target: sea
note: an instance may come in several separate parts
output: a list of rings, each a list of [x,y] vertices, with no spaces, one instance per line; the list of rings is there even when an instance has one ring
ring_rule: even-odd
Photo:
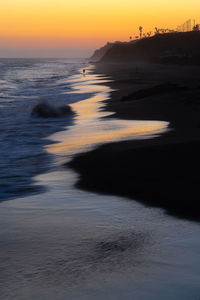
[[[79,176],[65,164],[78,155],[96,148],[103,144],[135,139],[150,139],[155,138],[168,131],[169,124],[160,120],[145,121],[123,120],[115,118],[114,114],[105,110],[105,102],[109,100],[112,90],[109,83],[114,80],[105,74],[95,73],[95,67],[82,59],[0,59],[0,299],[29,299],[110,300],[151,300],[162,299],[200,300],[200,227],[198,223],[170,216],[163,210],[142,205],[137,200],[80,190],[76,186]],[[56,118],[44,118],[32,115],[32,111],[38,103],[46,103],[54,107],[69,105],[73,111],[72,115]]]

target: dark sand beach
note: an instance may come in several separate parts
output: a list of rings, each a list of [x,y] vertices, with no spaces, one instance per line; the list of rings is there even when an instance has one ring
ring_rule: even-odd
[[[200,67],[187,65],[119,64],[100,63],[96,65],[95,72],[109,76],[115,81],[108,84],[114,90],[111,95],[111,99],[107,100],[105,109],[114,112],[113,116],[122,119],[169,121],[169,131],[160,136],[150,139],[126,141],[103,145],[97,149],[77,156],[69,165],[81,175],[77,185],[84,189],[109,194],[125,196],[148,205],[164,208],[166,212],[177,216],[196,220],[200,220],[199,202],[200,160]]]
[[[113,68],[110,72],[100,64],[96,70],[92,66],[88,67],[86,77],[79,71],[67,77],[65,72],[58,76],[61,67],[70,71],[71,67],[61,61],[43,62],[35,66],[30,62],[26,68],[21,68],[21,62],[16,62],[18,68],[15,77],[12,72],[11,80],[21,78],[16,94],[20,90],[19,102],[25,91],[24,103],[19,103],[17,97],[15,105],[9,109],[5,102],[5,116],[1,123],[5,133],[2,139],[4,146],[7,141],[8,147],[4,151],[10,160],[6,161],[2,155],[3,167],[6,163],[11,171],[5,168],[0,171],[7,174],[6,183],[14,182],[17,189],[25,176],[29,178],[37,161],[48,167],[46,172],[33,177],[35,186],[43,187],[43,193],[19,195],[15,199],[0,202],[0,250],[1,264],[0,281],[1,299],[86,300],[131,300],[135,299],[152,300],[195,300],[199,298],[200,263],[200,230],[199,223],[166,215],[164,210],[149,205],[163,206],[175,214],[198,219],[198,211],[195,206],[195,193],[198,189],[198,107],[194,100],[194,108],[185,99],[182,104],[180,95],[198,93],[198,81],[193,80],[188,88],[187,78],[177,83],[167,83],[165,69],[151,66],[152,70],[144,66],[133,66],[128,70],[127,66]],[[27,99],[27,91],[33,94],[32,84],[33,80],[32,70],[37,70],[36,74],[41,76],[40,81],[47,85],[44,91],[37,80],[35,90],[36,96],[42,93],[52,94],[49,103],[58,107],[68,103],[75,114],[72,123],[63,118],[41,118],[30,116],[36,103],[34,99],[29,99],[29,108],[25,114],[23,109]],[[79,184],[89,192],[73,187],[79,178],[78,173],[62,166],[73,158],[77,158],[71,163],[81,175]],[[174,120],[168,128],[168,122],[131,121],[125,119],[145,119],[141,112],[148,114],[146,119],[161,120]],[[162,105],[150,105],[148,110],[142,109],[141,103],[164,102],[166,98],[166,104],[161,112]],[[174,103],[172,96],[178,101],[177,110],[180,122],[167,101]],[[51,70],[51,78],[44,76],[43,70]],[[43,106],[44,112],[53,113],[49,106]],[[188,211],[183,209],[188,194]],[[14,147],[13,134],[20,143]],[[23,85],[28,72],[31,78]],[[118,111],[117,118],[110,111]],[[102,73],[113,77],[113,82]],[[17,165],[12,164],[13,154]],[[44,157],[51,158],[45,164]],[[15,181],[9,180],[9,175],[14,177]],[[187,125],[183,122],[188,116]],[[13,97],[13,91],[7,95]],[[119,90],[110,94],[113,89]],[[123,195],[127,197],[119,197],[115,195]],[[180,72],[181,76],[188,73]],[[153,116],[154,111],[159,117]],[[32,147],[37,142],[37,148]],[[42,133],[44,138],[39,140]]]

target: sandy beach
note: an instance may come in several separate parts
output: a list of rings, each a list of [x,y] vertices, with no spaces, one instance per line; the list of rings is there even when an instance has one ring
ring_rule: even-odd
[[[200,300],[200,212],[199,208],[200,154],[200,1],[150,1],[144,0],[126,1],[89,1],[42,0],[1,1],[0,25],[0,300]]]
[[[72,123],[66,123],[64,130],[50,131],[51,135],[43,139],[43,151],[52,158],[48,171],[33,178],[34,185],[42,188],[41,193],[20,195],[14,200],[0,202],[0,254],[1,260],[0,287],[2,299],[36,299],[109,300],[135,299],[150,300],[178,300],[196,300],[199,296],[199,261],[199,243],[200,228],[197,222],[166,215],[165,210],[143,205],[134,194],[142,191],[152,205],[155,185],[161,186],[162,181],[158,181],[158,173],[164,176],[163,167],[166,172],[172,145],[182,145],[184,139],[180,142],[168,122],[150,121],[133,120],[127,110],[127,119],[117,118],[104,104],[113,102],[120,91],[112,92],[119,84],[102,73],[100,69],[97,75],[94,67],[89,66],[85,77],[80,70],[68,77],[65,98],[80,99],[69,104],[75,113]],[[93,189],[99,192],[84,191],[75,187],[76,182],[80,179],[79,174],[65,166],[73,157],[77,157],[71,164],[78,163],[77,168],[82,168],[81,173],[85,183],[84,189]],[[149,191],[145,195],[141,179],[146,187],[149,179]],[[55,73],[60,63],[51,62]],[[64,91],[59,89],[61,77],[56,85],[56,93]],[[193,148],[193,156],[196,160],[198,148]],[[156,89],[156,93],[162,93],[166,86]],[[162,162],[162,153],[168,154],[166,161]],[[123,194],[129,198],[106,194]],[[22,159],[18,160],[24,171]],[[118,101],[121,106],[127,103]],[[130,93],[134,92],[130,84]],[[104,191],[102,183],[106,183]],[[162,164],[159,170],[159,160]],[[43,62],[42,69],[47,63]],[[189,139],[185,140],[190,146]],[[51,120],[49,126],[54,124]],[[25,162],[30,161],[30,156]],[[123,187],[127,188],[124,193]]]
[[[152,65],[144,64],[138,65],[122,64],[96,64],[95,72],[105,74],[115,81],[108,83],[113,90],[111,94],[111,99],[107,100],[105,110],[115,112],[114,117],[135,120],[153,120],[170,122],[169,131],[156,138],[121,142],[104,145],[97,149],[86,154],[77,156],[70,164],[81,176],[77,184],[81,188],[108,194],[125,196],[152,206],[163,207],[168,213],[178,216],[191,219],[199,220],[200,214],[198,209],[199,187],[198,189],[200,161],[199,157],[200,143],[199,137],[200,113],[200,85],[199,80],[200,68],[195,66],[163,65]]]

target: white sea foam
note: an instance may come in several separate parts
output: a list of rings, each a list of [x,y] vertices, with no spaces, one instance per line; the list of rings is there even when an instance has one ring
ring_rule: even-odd
[[[0,203],[0,259],[1,263],[0,282],[1,297],[5,300],[13,299],[72,300],[161,300],[197,300],[199,296],[200,260],[199,247],[200,228],[198,224],[164,215],[163,210],[145,207],[135,201],[118,197],[102,195],[79,190],[73,187],[79,176],[70,170],[60,167],[58,159],[55,170],[35,177],[37,184],[46,187],[46,192]],[[79,74],[70,78],[69,82],[73,82],[74,87],[77,91],[79,86],[74,83],[75,79],[82,84],[84,93],[72,93],[70,97],[77,100],[86,97],[86,101],[72,105],[78,114],[75,120],[75,124],[71,127],[62,121],[33,119],[30,124],[30,108],[37,98],[33,94],[28,97],[16,93],[18,85],[14,85],[14,93],[16,97],[13,102],[8,94],[8,102],[3,104],[5,114],[0,129],[6,141],[7,147],[2,153],[1,163],[5,174],[9,175],[6,182],[11,183],[11,177],[15,178],[14,187],[18,178],[23,182],[24,178],[33,175],[33,166],[42,168],[51,165],[51,155],[41,149],[48,141],[42,138],[66,125],[64,132],[48,137],[58,142],[58,147],[48,147],[54,157],[61,154],[65,160],[67,155],[73,155],[80,150],[85,151],[105,141],[100,138],[103,132],[107,137],[106,142],[111,141],[108,132],[127,128],[132,124],[101,118],[106,115],[102,110],[102,99],[100,95],[107,97],[104,93],[106,88],[99,89],[93,84],[90,91],[97,91],[97,95],[88,100],[89,85],[83,83],[83,79]],[[86,128],[89,124],[88,132],[93,125],[92,137],[87,144],[81,142],[70,148],[69,142],[73,140],[74,133],[79,140],[83,134],[82,128]],[[132,125],[145,127],[148,123],[139,124],[133,122]],[[57,102],[63,94],[58,92]],[[161,130],[165,129],[166,125],[161,123]],[[152,130],[152,134],[158,134],[157,130]],[[116,135],[115,140],[124,138]],[[45,83],[46,90],[44,94],[48,93],[48,89]],[[6,163],[10,169],[6,172]],[[52,91],[52,85],[49,91],[50,96]],[[62,151],[57,152],[61,145]],[[28,108],[23,109],[26,103]],[[90,81],[88,76],[85,81]],[[65,91],[68,98],[69,93]]]
[[[47,101],[55,105],[60,105],[69,104],[89,97],[85,94],[71,96],[69,93],[70,87],[68,80],[69,76],[74,75],[83,63],[80,61],[58,60],[4,59],[1,60],[0,77],[0,201],[20,196],[27,193],[40,191],[41,187],[32,184],[32,179],[34,175],[48,170],[51,166],[51,156],[43,150],[44,146],[48,141],[43,138],[57,131],[72,124],[74,118],[52,119],[44,120],[31,117],[32,108],[40,101]]]

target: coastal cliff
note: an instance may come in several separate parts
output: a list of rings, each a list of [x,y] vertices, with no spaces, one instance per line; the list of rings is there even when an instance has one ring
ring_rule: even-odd
[[[102,59],[102,58],[106,53],[113,45],[113,43],[109,43],[109,41],[107,44],[100,48],[96,50],[95,51],[91,57],[90,58],[90,62],[96,62]]]
[[[100,49],[96,51],[94,55],[91,57],[91,61],[99,61],[104,63],[111,62],[137,62],[166,63],[179,63],[196,64],[200,64],[200,32],[191,31],[193,32],[178,32],[166,34],[158,34],[154,36],[149,38],[145,38],[138,40],[130,42],[107,44],[107,46]]]
[[[96,49],[92,56],[90,58],[90,62],[99,62],[104,56],[112,47],[116,45],[121,45],[125,43],[118,41],[117,41],[113,43],[108,42],[107,44],[103,46],[98,49]]]

